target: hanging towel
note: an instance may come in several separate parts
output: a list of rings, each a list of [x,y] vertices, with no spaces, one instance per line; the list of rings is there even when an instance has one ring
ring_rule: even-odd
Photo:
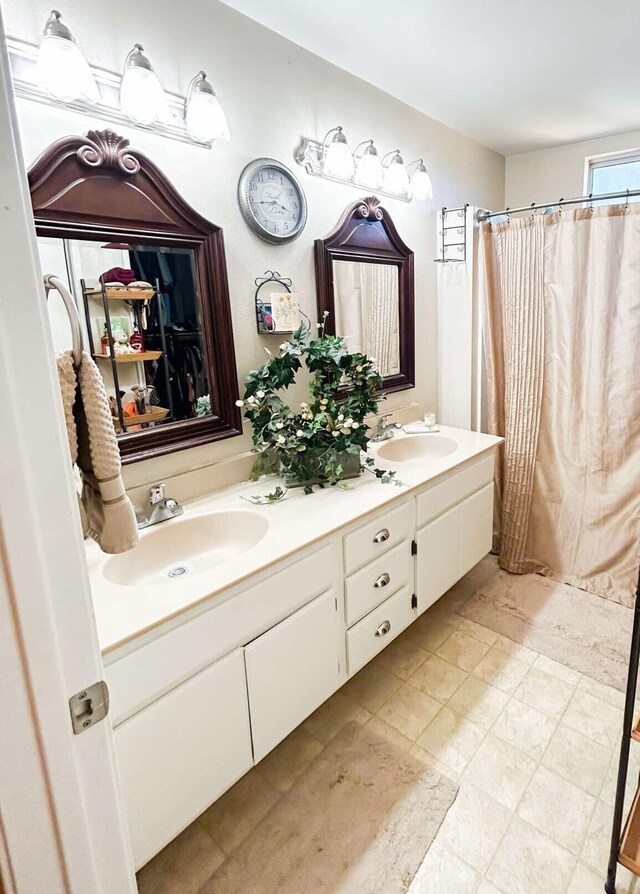
[[[84,536],[94,538],[104,552],[112,554],[124,552],[137,545],[139,536],[134,509],[126,494],[121,474],[120,456],[110,408],[102,377],[93,359],[84,351],[78,371],[74,367],[71,352],[65,352],[56,357],[71,457],[79,469],[81,480],[79,503]]]

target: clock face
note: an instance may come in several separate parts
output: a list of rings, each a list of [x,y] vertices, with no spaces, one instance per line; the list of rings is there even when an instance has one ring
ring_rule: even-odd
[[[270,242],[277,243],[290,241],[300,235],[306,223],[306,201],[301,187],[294,175],[283,165],[271,159],[260,159],[247,166],[241,176],[239,186],[239,201],[241,210],[246,221],[256,234]]]

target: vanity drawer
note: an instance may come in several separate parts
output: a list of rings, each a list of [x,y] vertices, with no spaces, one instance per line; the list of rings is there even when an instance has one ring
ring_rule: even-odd
[[[405,587],[375,609],[346,632],[348,669],[349,677],[354,674],[385,647],[417,617],[417,610],[412,607],[412,587]]]
[[[421,527],[451,507],[459,503],[464,499],[493,481],[494,473],[494,455],[492,453],[471,464],[459,472],[432,486],[418,496],[417,501],[417,526]]]
[[[344,536],[343,541],[345,568],[346,574],[350,574],[376,557],[384,553],[403,540],[409,538],[412,530],[413,514],[413,502],[406,502],[379,515],[373,520],[364,524],[359,528]]]
[[[410,541],[405,540],[349,577],[345,582],[346,610],[346,622],[349,627],[399,589],[409,584],[413,568]]]
[[[248,642],[266,631],[334,585],[339,570],[338,543],[333,542],[217,603],[213,601],[209,609],[105,666],[105,676],[111,695],[111,719],[114,726],[233,649]]]

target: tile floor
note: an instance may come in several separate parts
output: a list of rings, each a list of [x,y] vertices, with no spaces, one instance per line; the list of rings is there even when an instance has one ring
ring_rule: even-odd
[[[607,863],[623,702],[622,694],[457,615],[454,606],[462,593],[469,593],[494,571],[496,565],[487,559],[350,681],[139,873],[140,894],[195,894],[345,723],[352,720],[365,724],[459,783],[459,793],[411,886],[409,894],[602,894]],[[640,882],[620,868],[617,894],[640,894]],[[633,743],[630,791],[640,770],[640,747]]]

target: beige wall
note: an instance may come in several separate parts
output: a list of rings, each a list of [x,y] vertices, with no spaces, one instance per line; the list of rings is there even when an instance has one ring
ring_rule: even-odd
[[[207,71],[218,92],[230,123],[232,142],[208,151],[135,130],[119,129],[164,170],[189,202],[201,213],[224,228],[239,378],[264,360],[268,339],[256,335],[253,304],[254,278],[270,268],[292,278],[306,312],[315,320],[313,241],[333,228],[344,207],[359,196],[355,189],[311,178],[293,162],[293,153],[302,135],[320,139],[331,126],[343,124],[352,144],[373,136],[381,149],[402,148],[406,162],[423,155],[431,171],[435,192],[434,202],[408,205],[394,200],[384,200],[404,241],[415,251],[416,293],[417,382],[415,390],[394,395],[387,404],[392,409],[414,399],[430,409],[437,405],[437,322],[435,246],[436,207],[469,204],[499,208],[504,202],[504,158],[440,124],[237,13],[216,0],[177,3],[172,0],[116,0],[103,4],[67,0],[62,13],[90,62],[117,71],[135,40],[143,43],[166,89],[184,93],[190,77],[201,67]],[[309,203],[308,224],[301,238],[287,246],[272,247],[251,234],[241,218],[236,203],[237,176],[249,161],[260,156],[274,157],[291,166],[300,177]],[[22,100],[18,102],[19,125],[28,164],[54,139],[101,125],[101,121]],[[249,437],[237,438],[127,467],[126,476],[130,486],[220,460],[249,449]],[[7,34],[36,42],[50,10],[49,0],[2,0]]]
[[[506,207],[518,207],[528,205],[533,202],[542,203],[563,197],[582,196],[586,190],[585,176],[587,159],[599,155],[640,149],[640,130],[600,139],[568,144],[553,148],[509,156],[506,160]]]

